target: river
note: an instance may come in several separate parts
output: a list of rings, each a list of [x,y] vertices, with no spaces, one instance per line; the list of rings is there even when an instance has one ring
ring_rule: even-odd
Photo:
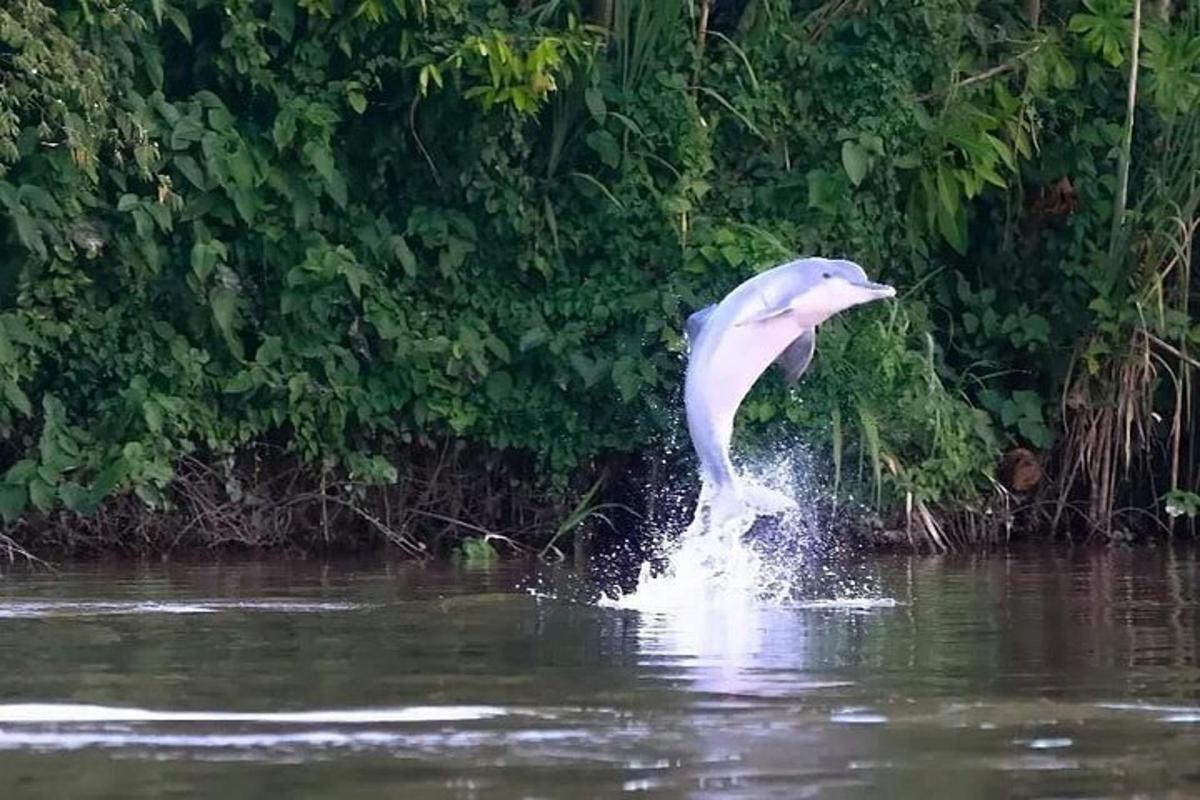
[[[568,569],[511,564],[479,569],[378,560],[328,563],[281,559],[63,565],[54,574],[12,567],[0,579],[0,798],[216,798],[877,797],[898,798],[1200,796],[1200,671],[1197,648],[1200,613],[1200,555],[1194,549],[1028,549],[955,556],[864,556],[855,566],[875,587],[870,598],[816,595],[809,601],[686,615],[601,607],[585,601],[579,578]]]

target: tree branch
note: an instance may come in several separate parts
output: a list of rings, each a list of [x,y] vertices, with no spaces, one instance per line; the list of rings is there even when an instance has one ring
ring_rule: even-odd
[[[1037,52],[1043,45],[1039,43],[1019,54],[1011,60],[990,68],[982,72],[968,77],[953,84],[944,92],[930,92],[920,95],[916,98],[918,102],[925,102],[945,93],[950,93],[990,79],[1015,69],[1022,62]]]

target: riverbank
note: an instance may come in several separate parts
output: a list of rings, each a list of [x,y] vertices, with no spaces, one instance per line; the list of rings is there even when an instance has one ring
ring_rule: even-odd
[[[394,456],[404,466],[394,483],[364,483],[330,470],[322,474],[276,448],[247,449],[242,457],[208,465],[195,457],[182,461],[155,507],[131,491],[109,497],[88,515],[68,511],[26,512],[0,530],[0,557],[49,559],[280,552],[314,556],[386,552],[402,558],[489,560],[530,557],[550,562],[585,559],[596,553],[634,565],[653,556],[660,542],[679,535],[690,520],[698,488],[690,458],[612,456],[572,490],[547,488],[525,462],[447,442],[440,448],[413,448]],[[920,501],[883,511],[844,492],[834,501],[832,476],[796,453],[759,466],[801,505],[801,523],[812,538],[867,549],[936,553],[1025,542],[1074,541],[1126,543],[1168,538],[1171,531],[1146,510],[1127,518],[1142,525],[1105,532],[1089,529],[1077,506],[1056,499],[1053,486],[1039,470],[1033,480],[1028,453],[1003,459],[993,493],[956,507],[930,506]],[[1181,528],[1181,538],[1195,535]]]

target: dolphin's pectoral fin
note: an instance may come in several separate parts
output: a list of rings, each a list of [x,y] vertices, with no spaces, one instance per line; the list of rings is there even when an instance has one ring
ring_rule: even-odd
[[[712,304],[690,315],[685,324],[685,335],[689,342],[694,343],[702,330],[706,321],[717,305]]]
[[[791,307],[785,307],[766,310],[759,313],[753,316],[739,321],[735,323],[735,327],[742,327],[748,325],[769,321],[780,317],[792,311]]]
[[[788,383],[796,383],[811,363],[815,350],[816,328],[808,328],[789,345],[778,358],[777,362],[783,370],[784,376]]]
[[[735,327],[740,327],[752,324],[774,320],[787,314],[793,310],[790,303],[783,303],[762,296],[762,306],[756,310],[746,309],[744,318],[736,320]]]

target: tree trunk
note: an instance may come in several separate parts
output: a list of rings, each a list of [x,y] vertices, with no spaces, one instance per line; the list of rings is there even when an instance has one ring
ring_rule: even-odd
[[[1119,230],[1123,226],[1127,205],[1128,187],[1138,79],[1142,0],[1135,0],[1131,42],[1131,49],[1124,137],[1118,165],[1118,190],[1114,209],[1112,242],[1115,247]]]
[[[693,81],[693,88],[699,85],[708,30],[708,25],[711,6],[710,0],[699,0],[699,18],[695,49],[695,69]]]
[[[591,11],[591,19],[593,24],[604,29],[611,32],[612,28],[613,12],[613,6],[614,0],[593,0]]]

